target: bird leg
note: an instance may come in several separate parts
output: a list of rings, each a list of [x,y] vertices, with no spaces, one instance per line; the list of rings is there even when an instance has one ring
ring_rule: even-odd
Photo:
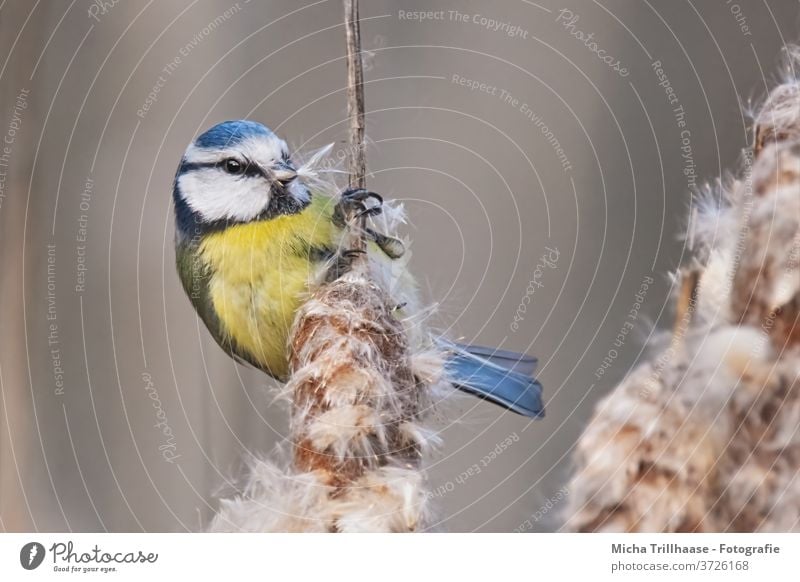
[[[379,194],[360,188],[349,188],[342,192],[340,199],[334,208],[332,218],[333,223],[340,228],[357,228],[358,219],[379,215],[382,211],[383,198]],[[366,253],[366,249],[349,248],[343,250],[336,255],[326,275],[326,283],[335,280],[351,270],[355,262]],[[363,233],[367,239],[375,243],[389,258],[396,259],[403,255],[405,250],[403,242],[399,239],[384,234],[364,226]]]
[[[351,271],[356,260],[366,254],[366,251],[361,249],[346,249],[339,252],[334,256],[330,265],[327,270],[325,277],[325,282],[330,283],[337,280],[342,276]]]
[[[341,228],[351,226],[353,220],[362,217],[376,216],[382,212],[383,199],[380,195],[362,188],[348,188],[340,194],[340,199],[334,209],[332,218],[335,225]],[[376,200],[375,204],[369,206],[366,202],[371,199]]]
[[[340,199],[333,211],[333,221],[336,226],[343,228],[350,226],[355,219],[380,215],[382,211],[383,198],[376,193],[360,188],[349,188],[342,193]],[[368,227],[364,227],[364,233],[367,239],[375,243],[390,259],[397,259],[405,253],[405,246],[402,240],[385,234]],[[376,202],[371,205],[366,204],[371,198]]]
[[[334,208],[331,221],[337,226],[344,229],[356,229],[365,233],[364,221],[366,217],[380,214],[383,200],[381,196],[377,194],[362,188],[349,188],[343,191],[338,202]],[[334,256],[331,264],[326,273],[325,281],[329,283],[336,280],[351,270],[357,261],[366,254],[366,250],[363,246],[363,239],[354,239],[352,235],[349,241],[343,242],[350,247],[342,249]],[[377,200],[377,204],[367,204],[370,199]],[[361,248],[356,247],[360,242]]]

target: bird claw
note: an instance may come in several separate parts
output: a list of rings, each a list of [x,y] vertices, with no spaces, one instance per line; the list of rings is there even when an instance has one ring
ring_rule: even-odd
[[[342,192],[341,197],[344,200],[349,200],[363,202],[371,198],[376,199],[379,205],[383,204],[383,197],[376,193],[362,188],[348,188]]]
[[[379,215],[382,211],[383,198],[377,193],[361,188],[348,188],[341,193],[339,202],[336,205],[333,212],[333,220],[336,225],[340,227],[345,227],[349,221],[354,219]],[[376,200],[375,204],[369,205],[366,202],[371,199]]]
[[[338,228],[346,228],[352,225],[353,221],[363,217],[377,216],[382,213],[383,197],[376,193],[362,188],[348,188],[341,193],[340,198],[333,210],[332,221]],[[326,281],[333,281],[351,270],[357,258],[367,253],[363,249],[347,249],[337,254],[326,275]],[[370,228],[366,227],[362,230],[365,237],[376,244],[388,256],[393,259],[399,258],[406,251],[403,242],[396,238],[385,235]],[[369,200],[375,201],[370,205]]]

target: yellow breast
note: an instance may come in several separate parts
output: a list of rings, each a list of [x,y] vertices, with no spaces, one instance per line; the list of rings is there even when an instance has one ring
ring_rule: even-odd
[[[298,214],[233,226],[206,236],[201,244],[201,255],[213,274],[211,278],[209,291],[212,302],[225,334],[233,340],[239,355],[257,363],[274,377],[285,377],[288,373],[286,346],[289,332],[295,313],[315,276],[317,266],[310,257],[309,252],[311,248],[330,248],[336,245],[339,230],[331,223],[332,199],[316,196],[305,210]]]

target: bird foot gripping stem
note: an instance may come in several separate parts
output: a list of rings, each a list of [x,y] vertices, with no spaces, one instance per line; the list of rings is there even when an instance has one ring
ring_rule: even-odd
[[[370,216],[375,216],[381,213],[383,200],[381,196],[377,194],[362,188],[348,188],[342,192],[340,199],[334,208],[332,219],[335,225],[347,231],[346,237],[341,249],[336,255],[328,271],[326,278],[327,282],[334,281],[350,271],[366,258],[366,219]],[[371,205],[370,200],[376,201]]]
[[[404,243],[399,239],[386,235],[366,226],[366,219],[380,215],[383,211],[383,197],[376,193],[362,188],[348,188],[342,192],[339,202],[335,206],[332,219],[335,225],[348,230],[348,237],[343,245],[343,249],[336,256],[328,272],[327,281],[333,281],[350,271],[367,256],[366,240],[373,242],[389,257],[393,259],[401,257],[405,251]]]
[[[359,219],[378,215],[382,212],[383,198],[377,193],[361,188],[348,188],[341,193],[339,201],[334,209],[333,217],[334,223],[341,227],[349,226],[354,227]],[[369,200],[374,200],[374,203],[370,204]]]

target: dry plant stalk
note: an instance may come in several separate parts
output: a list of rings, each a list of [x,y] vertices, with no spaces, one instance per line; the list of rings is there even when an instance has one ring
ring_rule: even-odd
[[[364,147],[365,127],[363,74],[363,65],[361,51],[360,26],[358,0],[344,0],[345,25],[347,54],[347,93],[349,128],[349,143],[351,150],[348,159],[348,167],[350,179],[350,186],[362,188],[366,187],[366,164]]]
[[[755,116],[753,160],[746,155],[743,176],[720,189],[722,204],[705,204],[693,234],[699,241],[697,299],[688,303],[692,324],[681,334],[674,334],[669,346],[632,372],[599,406],[578,445],[575,457],[576,472],[571,482],[565,529],[576,531],[680,532],[685,531],[800,531],[800,325],[800,85],[793,77],[774,89]],[[798,51],[790,51],[791,64],[797,62]]]
[[[421,524],[426,497],[421,486],[420,458],[427,442],[416,423],[424,382],[414,375],[407,331],[395,316],[399,305],[378,282],[365,253],[365,214],[354,209],[345,217],[350,230],[343,243],[357,254],[346,274],[320,288],[299,313],[290,342],[292,378],[288,386],[293,398],[292,429],[297,470],[315,474],[329,489],[329,502],[339,508],[328,530],[413,531]],[[365,187],[363,70],[361,60],[358,0],[344,0],[348,80],[348,113],[350,121],[350,186]]]
[[[289,344],[291,376],[283,394],[292,402],[291,423],[294,462],[285,470],[267,461],[255,461],[242,496],[224,502],[210,529],[217,531],[409,532],[425,528],[429,502],[420,460],[433,448],[437,437],[420,420],[420,412],[430,408],[427,391],[443,377],[443,363],[439,352],[429,349],[397,316],[400,307],[414,298],[394,295],[388,289],[402,289],[381,264],[364,253],[364,215],[353,205],[344,217],[348,227],[342,241],[343,249],[362,251],[351,257],[346,273],[319,285],[297,313]],[[364,186],[363,134],[364,130],[363,96],[357,0],[345,0],[348,62],[348,92],[351,145],[351,185]]]

